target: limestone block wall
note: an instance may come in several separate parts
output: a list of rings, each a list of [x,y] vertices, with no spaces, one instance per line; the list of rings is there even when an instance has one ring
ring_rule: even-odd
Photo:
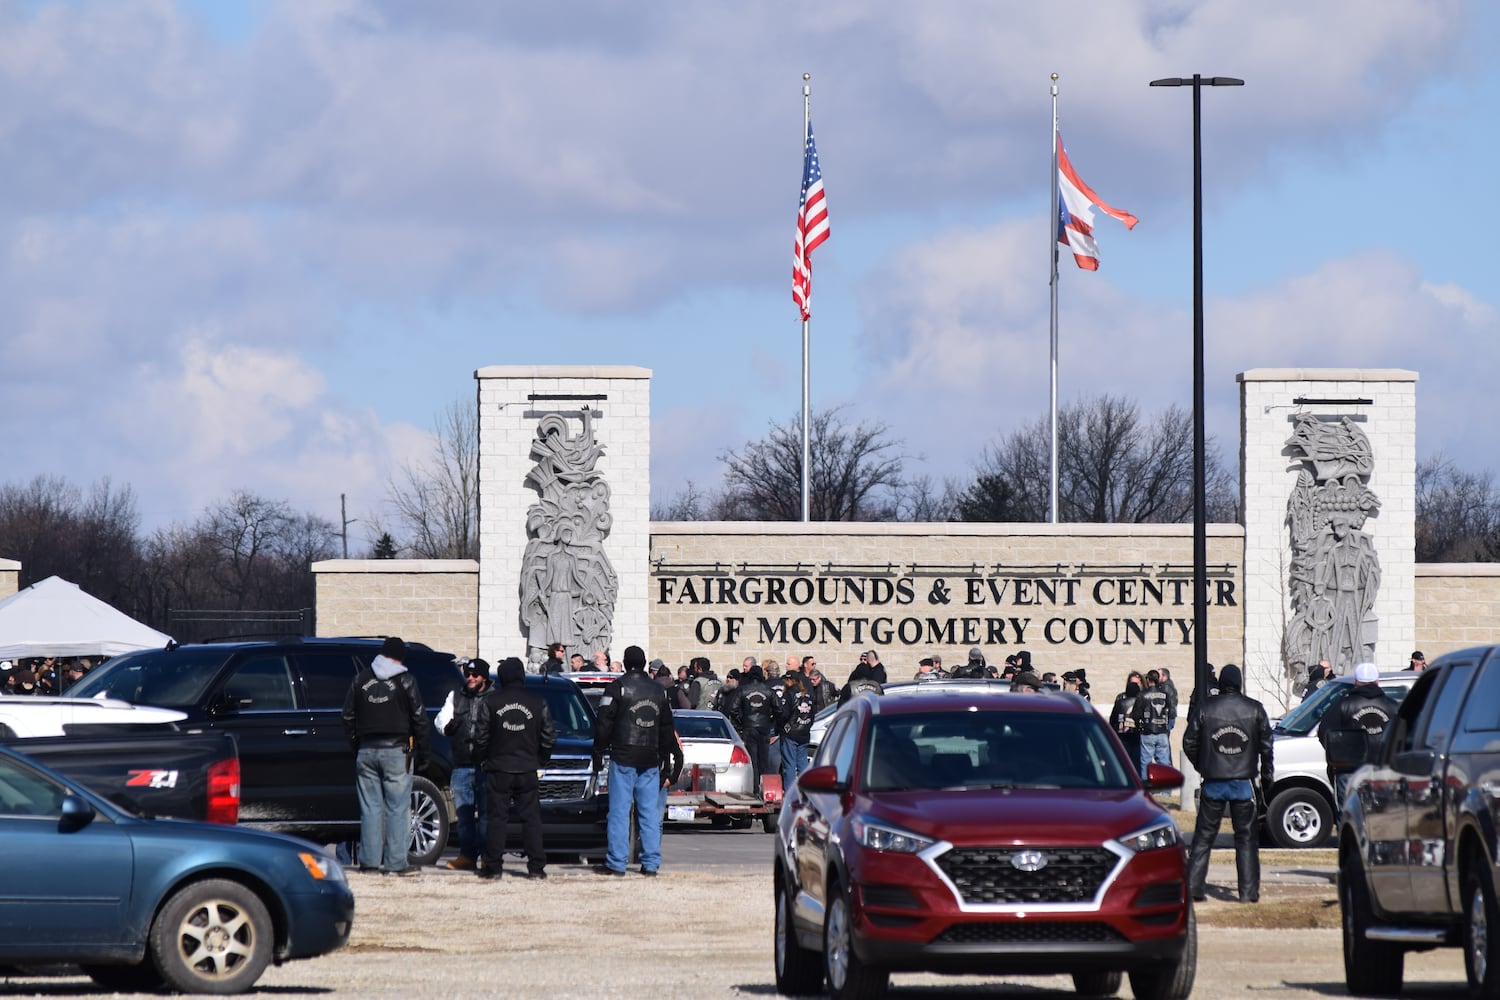
[[[11,596],[18,592],[19,586],[19,576],[22,566],[20,562],[9,559],[0,558],[0,599]]]
[[[575,433],[581,425],[580,408],[589,406],[595,438],[605,449],[598,466],[611,490],[610,507],[613,523],[604,548],[618,576],[619,590],[613,616],[613,650],[617,658],[626,645],[645,645],[649,626],[646,567],[650,544],[649,411],[650,369],[625,366],[489,366],[474,372],[478,385],[480,508],[479,652],[492,663],[506,656],[526,656],[527,646],[519,611],[520,574],[527,541],[527,511],[539,496],[524,481],[535,463],[529,456],[540,418],[547,413],[563,413]]]
[[[980,646],[991,663],[1021,649],[1030,650],[1037,671],[1085,668],[1096,701],[1114,699],[1130,670],[1169,665],[1185,699],[1192,676],[1192,531],[1190,525],[911,524],[660,522],[652,524],[650,654],[675,666],[698,654],[708,656],[720,674],[749,655],[758,657],[814,654],[826,676],[842,682],[867,648],[877,649],[891,679],[910,679],[920,657],[937,652],[948,666],[966,661],[969,647]],[[1209,659],[1216,663],[1239,661],[1243,647],[1242,574],[1243,531],[1238,525],[1209,525]]]
[[[1420,649],[1430,662],[1443,653],[1472,646],[1500,642],[1500,564],[1488,563],[1462,564],[1417,564],[1415,568],[1415,630],[1413,642],[1393,659],[1380,664],[1389,669],[1406,666],[1409,652]]]
[[[1416,372],[1390,369],[1258,369],[1241,373],[1241,495],[1245,537],[1245,661],[1248,685],[1265,689],[1281,685],[1284,674],[1283,640],[1292,617],[1287,580],[1291,554],[1286,505],[1295,485],[1298,466],[1285,449],[1296,415],[1310,412],[1328,420],[1351,416],[1370,440],[1375,465],[1368,486],[1380,499],[1379,513],[1364,523],[1380,560],[1381,580],[1375,606],[1378,623],[1376,661],[1382,664],[1405,664],[1416,639],[1415,550]],[[1335,665],[1343,674],[1353,665]]]
[[[477,655],[479,566],[474,560],[335,560],[313,562],[316,593],[316,624],[318,636],[356,636],[399,635],[405,640],[423,642],[433,648],[463,656]]]

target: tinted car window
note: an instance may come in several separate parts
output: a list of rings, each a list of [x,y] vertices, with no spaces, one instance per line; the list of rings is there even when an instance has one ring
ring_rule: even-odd
[[[854,724],[852,720],[842,728],[838,744],[833,754],[832,762],[836,770],[837,780],[841,783],[848,782],[853,771],[854,758],[858,742],[858,729]]]
[[[67,692],[69,697],[93,698],[102,695],[134,703],[173,708],[187,708],[199,703],[206,689],[230,654],[229,649],[203,648],[150,651],[116,657],[97,668]]]
[[[867,790],[922,789],[1011,786],[1126,789],[1134,784],[1102,725],[1094,716],[1068,716],[1032,713],[981,713],[945,711],[877,718],[871,723],[861,783]]]
[[[66,789],[35,772],[23,767],[16,761],[0,758],[0,815],[46,817],[61,815],[62,801],[66,794]]]
[[[1465,689],[1474,670],[1474,663],[1459,663],[1449,667],[1441,681],[1441,688],[1419,724],[1419,745],[1431,749],[1442,749],[1446,744],[1456,719]]]
[[[1463,727],[1466,732],[1491,732],[1500,730],[1500,656],[1493,657],[1476,683],[1468,704],[1470,708],[1466,715]]]
[[[285,655],[270,654],[253,656],[238,663],[224,687],[223,694],[231,703],[246,711],[290,710],[296,708],[292,676]]]
[[[342,709],[356,672],[356,661],[349,653],[339,652],[304,651],[298,653],[296,658],[303,680],[304,692],[308,708],[316,710]]]
[[[547,684],[536,687],[545,699],[559,738],[584,739],[592,740],[594,735],[594,719],[585,696],[575,687],[563,684]]]
[[[849,730],[849,721],[847,717],[837,720],[830,725],[829,730],[815,757],[814,764],[820,766],[832,763],[844,735]]]

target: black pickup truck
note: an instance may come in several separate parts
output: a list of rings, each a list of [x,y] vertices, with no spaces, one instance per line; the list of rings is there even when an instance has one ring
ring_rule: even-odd
[[[1390,995],[1401,990],[1405,952],[1444,947],[1462,947],[1471,992],[1476,996],[1500,997],[1500,872],[1497,833],[1500,829],[1500,646],[1485,646],[1447,654],[1430,665],[1411,688],[1379,746],[1369,750],[1368,764],[1355,773],[1341,807],[1339,842],[1339,887],[1347,987],[1355,995]]]
[[[243,786],[239,823],[329,843],[358,837],[360,815],[354,777],[355,755],[343,733],[341,716],[344,700],[358,670],[372,661],[382,647],[380,638],[295,638],[182,645],[121,655],[108,661],[66,692],[66,697],[89,698],[105,696],[138,705],[158,706],[186,713],[179,727],[188,732],[231,733],[237,740]],[[427,768],[414,776],[412,795],[412,838],[409,854],[413,864],[432,864],[447,846],[450,815],[444,793],[452,770],[451,742],[434,726]],[[409,642],[405,664],[416,679],[431,720],[451,692],[462,684],[462,675],[452,656]]]
[[[129,734],[122,729],[121,735],[68,736],[1,740],[14,750],[39,761],[125,809],[145,816],[188,819],[233,825],[237,822],[240,804],[240,768],[234,738],[224,733],[194,734],[159,732]]]

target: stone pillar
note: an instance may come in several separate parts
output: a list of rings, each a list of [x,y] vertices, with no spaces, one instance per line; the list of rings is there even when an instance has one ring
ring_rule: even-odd
[[[1293,551],[1289,499],[1317,495],[1317,505],[1301,514],[1304,524],[1327,524],[1328,503],[1348,518],[1351,505],[1379,502],[1360,527],[1378,559],[1380,579],[1373,603],[1374,661],[1386,671],[1404,666],[1414,641],[1416,372],[1390,369],[1257,369],[1241,373],[1241,504],[1245,528],[1244,589],[1246,692],[1265,701],[1273,715],[1293,701],[1285,653],[1289,640],[1297,635],[1291,582]],[[1368,441],[1368,458],[1353,462],[1337,457],[1340,440],[1360,441]],[[1299,474],[1308,486],[1341,480],[1347,487],[1334,493],[1298,489]],[[1354,663],[1334,662],[1338,674],[1351,673]],[[1361,487],[1356,463],[1369,472]],[[1288,444],[1295,435],[1304,443]],[[1309,450],[1322,453],[1304,459]]]
[[[18,590],[18,582],[22,564],[15,560],[0,558],[0,599],[14,595]]]
[[[478,395],[480,531],[478,654],[492,663],[509,656],[527,657],[528,631],[521,614],[521,576],[528,549],[528,514],[542,497],[529,480],[540,461],[531,454],[544,420],[563,435],[579,438],[589,435],[603,451],[592,464],[608,488],[608,529],[601,545],[618,583],[611,622],[611,653],[618,660],[628,644],[646,646],[648,635],[647,568],[649,553],[649,405],[650,369],[636,367],[494,366],[477,369]]]

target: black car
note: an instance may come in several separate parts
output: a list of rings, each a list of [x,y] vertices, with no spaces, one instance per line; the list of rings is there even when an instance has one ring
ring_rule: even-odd
[[[182,730],[231,732],[238,741],[241,776],[240,823],[328,843],[358,837],[360,811],[355,788],[354,755],[342,730],[341,709],[356,674],[380,652],[381,638],[291,638],[273,640],[179,645],[122,655],[103,664],[67,692],[67,697],[90,698],[102,695],[134,703],[175,709],[187,713]],[[432,864],[446,847],[450,818],[444,794],[452,769],[451,743],[434,725],[428,762],[413,780],[411,863]],[[440,710],[450,692],[462,686],[462,675],[452,655],[409,642],[405,664],[415,677],[430,719]]]

